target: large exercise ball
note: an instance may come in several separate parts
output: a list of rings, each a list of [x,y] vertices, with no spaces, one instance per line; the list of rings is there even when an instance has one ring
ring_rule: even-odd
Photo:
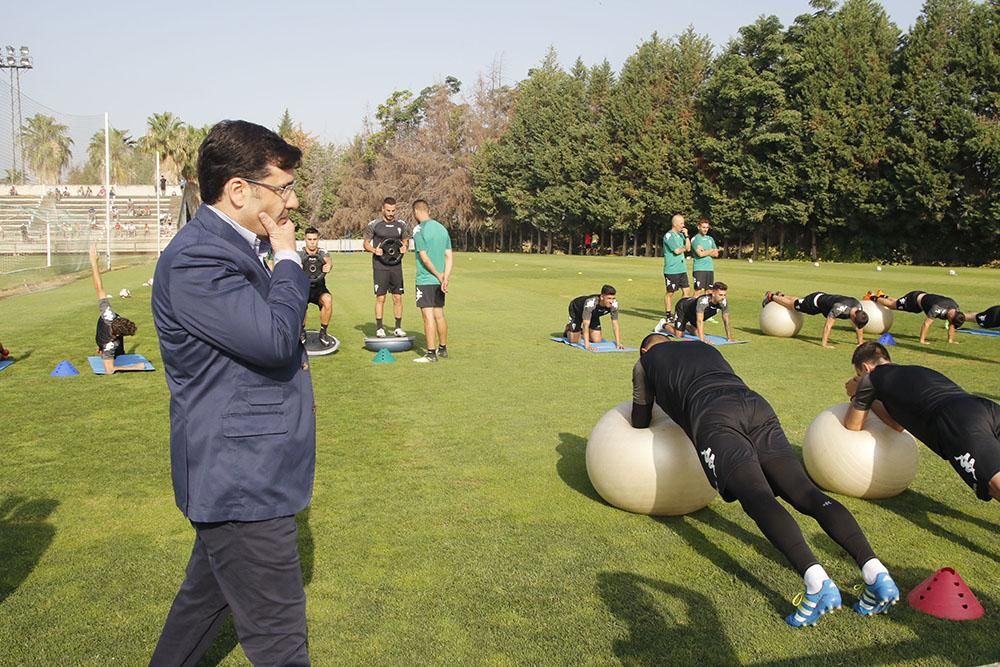
[[[892,497],[904,491],[916,476],[918,465],[918,449],[915,439],[906,431],[898,432],[891,428],[872,412],[867,414],[861,431],[850,431],[843,426],[849,404],[842,403],[823,411],[813,420],[806,433],[803,446],[805,467],[811,478],[823,489],[849,496],[872,499]]]
[[[590,434],[586,449],[586,466],[590,481],[602,498],[615,507],[636,513],[655,515],[681,515],[706,507],[717,494],[705,475],[690,439],[659,407],[654,406],[650,428],[636,429],[630,424],[631,402],[626,401],[616,406],[601,417]]]
[[[862,309],[868,314],[869,320],[864,328],[864,332],[872,334],[880,335],[890,330],[894,319],[894,314],[892,310],[874,302],[869,300],[862,300]]]
[[[788,309],[774,302],[768,302],[761,310],[759,316],[759,323],[761,331],[766,335],[777,337],[792,337],[798,334],[802,327],[804,318],[800,312]]]

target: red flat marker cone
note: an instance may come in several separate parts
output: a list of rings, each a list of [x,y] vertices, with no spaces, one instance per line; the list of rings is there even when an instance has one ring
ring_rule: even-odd
[[[961,621],[978,619],[984,615],[984,609],[962,578],[953,568],[946,567],[937,571],[922,582],[908,594],[907,601],[913,608],[930,615],[949,620]]]

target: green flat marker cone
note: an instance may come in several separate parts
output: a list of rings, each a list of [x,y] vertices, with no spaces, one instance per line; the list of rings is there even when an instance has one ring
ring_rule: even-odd
[[[392,363],[396,361],[389,349],[380,349],[373,359],[373,363]]]

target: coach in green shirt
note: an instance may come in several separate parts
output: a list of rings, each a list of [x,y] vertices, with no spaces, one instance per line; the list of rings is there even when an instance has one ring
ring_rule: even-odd
[[[714,282],[714,265],[713,258],[718,257],[719,251],[714,238],[708,234],[710,224],[708,220],[703,219],[698,222],[699,233],[692,238],[691,243],[692,254],[694,258],[692,270],[695,294],[697,296],[709,292]]]
[[[678,214],[673,216],[671,221],[672,227],[663,237],[664,255],[664,278],[666,289],[664,302],[668,320],[673,312],[672,297],[673,293],[681,288],[683,296],[690,296],[690,285],[688,280],[685,257],[685,253],[691,251],[691,244],[686,227],[684,217]]]
[[[453,265],[451,240],[445,226],[430,217],[428,203],[421,198],[413,202],[413,217],[418,223],[413,231],[414,246],[418,256],[416,264],[416,305],[421,311],[427,347],[425,355],[414,360],[419,363],[437,362],[439,358],[447,358],[447,324],[444,314],[445,298]]]

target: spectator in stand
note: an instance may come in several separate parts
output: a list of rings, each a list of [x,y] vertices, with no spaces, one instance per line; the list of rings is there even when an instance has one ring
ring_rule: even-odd
[[[104,186],[102,185],[99,190],[98,195],[99,197],[103,197],[105,196],[107,191],[106,190]]]
[[[165,176],[161,176],[159,181],[159,185],[161,196],[164,196],[166,193],[166,188],[167,180]]]
[[[86,195],[87,197],[91,197],[93,196],[93,192],[91,187],[89,185],[86,189]]]
[[[83,187],[82,185],[78,187],[77,194],[78,197],[83,197],[85,196],[85,192]]]
[[[17,196],[18,194],[16,187],[12,184],[9,191],[9,196]]]
[[[69,189],[68,186],[64,186],[63,192],[62,195],[67,198],[71,197],[71,194]]]
[[[22,223],[20,228],[22,240],[24,242],[29,242],[29,236],[27,223]]]

